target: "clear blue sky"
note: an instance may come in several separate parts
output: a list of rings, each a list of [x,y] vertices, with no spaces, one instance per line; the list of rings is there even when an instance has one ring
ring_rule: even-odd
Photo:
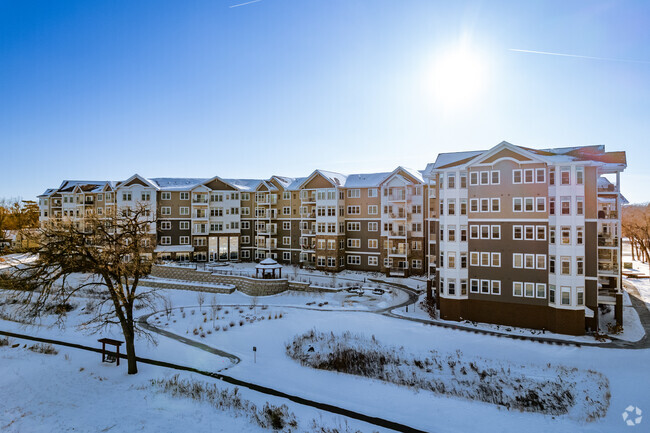
[[[463,2],[422,0],[265,0],[232,8],[247,0],[129,1],[0,1],[0,197],[32,198],[65,179],[124,179],[136,172],[148,177],[177,176],[266,178],[273,174],[303,176],[317,167],[345,173],[391,170],[399,164],[422,170],[440,152],[489,148],[504,140],[531,148],[603,144],[610,150],[627,150],[629,168],[623,178],[623,193],[633,202],[648,201],[650,144],[650,1],[552,1],[548,0]],[[431,92],[437,58],[462,40],[481,56],[483,71],[479,93],[462,109],[449,110]],[[622,60],[605,60],[516,52],[513,48]]]

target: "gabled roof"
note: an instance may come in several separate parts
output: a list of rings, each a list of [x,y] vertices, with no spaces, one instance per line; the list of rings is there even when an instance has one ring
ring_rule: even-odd
[[[190,190],[198,185],[210,180],[206,178],[153,178],[149,180],[159,189],[163,191],[186,190]]]
[[[58,190],[51,188],[49,189],[45,189],[47,190],[42,194],[37,197],[39,198],[45,198],[49,197]]]
[[[275,180],[280,184],[282,188],[286,190],[291,183],[296,179],[282,176],[274,175],[273,175],[270,180]]]
[[[307,178],[308,177],[298,177],[300,178],[296,178],[285,188],[289,191],[296,191],[300,189],[300,185],[304,183]]]
[[[346,180],[347,176],[340,173],[332,172],[318,169],[313,172],[300,183],[297,187],[298,189],[315,177],[319,175],[321,176],[331,183],[333,186],[337,186],[341,187],[345,185]]]
[[[352,174],[347,176],[345,186],[347,188],[357,188],[378,187],[392,172],[381,172],[379,173],[372,173]]]
[[[255,190],[262,180],[258,179],[222,179],[227,182],[243,192],[247,192]]]
[[[262,180],[255,189],[256,191],[260,189],[261,187],[265,187],[267,191],[273,192],[278,191],[278,189],[275,185],[268,181],[264,180]]]
[[[218,181],[223,183],[233,188],[233,189],[237,189],[237,187],[229,182],[223,179],[218,176],[214,176],[214,177],[202,182],[202,185],[206,185],[214,181]]]
[[[154,188],[157,190],[161,189],[160,188],[156,183],[149,179],[143,177],[136,173],[124,181],[117,184],[117,188],[124,187],[131,182],[135,180],[137,180],[145,184],[150,187]]]
[[[428,174],[435,169],[441,169],[448,168],[453,166],[462,165],[468,162],[477,156],[484,153],[486,151],[482,150],[483,151],[470,151],[458,152],[444,153],[438,154],[436,161],[432,164],[427,165],[427,168],[425,169],[425,173]]]
[[[74,180],[64,180],[56,191],[61,192],[73,192],[76,187],[79,187],[81,191],[88,192],[100,192],[105,185],[109,183],[109,181],[96,181]]]
[[[399,173],[402,172],[413,178],[418,183],[424,183],[422,176],[418,171],[402,167],[403,166],[398,166],[393,172],[389,173],[389,175],[385,177],[385,179],[381,182],[382,184],[396,176],[405,177]]]

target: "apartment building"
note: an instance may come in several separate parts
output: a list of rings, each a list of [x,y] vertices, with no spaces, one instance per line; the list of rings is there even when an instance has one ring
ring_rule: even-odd
[[[620,174],[626,167],[625,152],[606,152],[604,146],[536,150],[503,142],[488,150],[441,154],[421,172],[398,166],[393,172],[342,174],[319,169],[300,179],[274,175],[268,179],[179,178],[145,178],[135,175],[124,181],[64,181],[59,188],[47,190],[39,199],[42,224],[67,218],[81,222],[86,215],[110,215],[117,208],[147,204],[158,220],[152,230],[153,253],[157,259],[206,262],[273,258],[280,262],[335,272],[345,269],[380,272],[396,276],[425,275],[434,282],[440,317],[450,320],[469,320],[541,329],[580,335],[587,329],[597,329],[599,304],[615,307],[617,320],[622,321],[620,209],[625,200],[620,193]]]
[[[602,146],[539,150],[524,148],[503,142],[488,151],[441,154],[435,163],[428,164],[423,176],[431,186],[429,226],[435,236],[430,236],[429,255],[437,254],[437,261],[430,261],[430,270],[435,269],[437,295],[441,317],[450,320],[468,320],[534,328],[577,335],[598,327],[598,305],[613,305],[618,321],[622,320],[620,209],[623,199],[620,193],[620,174],[626,167],[625,152],[606,152]],[[614,177],[615,183],[610,182],[605,176]]]

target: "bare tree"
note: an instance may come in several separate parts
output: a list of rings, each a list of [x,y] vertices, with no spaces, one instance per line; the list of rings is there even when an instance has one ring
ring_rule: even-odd
[[[215,326],[216,316],[217,318],[217,313],[219,310],[219,305],[216,294],[211,297],[210,304],[212,315],[213,328]]]
[[[647,262],[650,255],[650,205],[644,204],[642,205],[629,205],[622,208],[622,235],[629,239],[632,250],[633,257],[643,262]]]
[[[199,305],[200,309],[201,312],[202,310],[202,306],[205,302],[205,293],[201,291],[200,290],[197,294],[197,301]]]
[[[165,296],[164,298],[163,296],[163,305],[164,311],[168,320],[169,320],[170,317],[172,312],[173,306],[172,300],[169,296]]]
[[[90,215],[80,221],[56,221],[38,230],[40,247],[30,249],[31,253],[38,254],[38,259],[0,274],[0,288],[12,290],[24,301],[24,307],[32,318],[39,317],[52,302],[58,304],[67,303],[71,296],[89,286],[103,289],[106,297],[87,324],[96,331],[112,324],[119,324],[125,340],[129,374],[137,374],[137,368],[134,338],[137,330],[133,313],[135,304],[151,304],[153,292],[137,292],[140,280],[151,272],[151,238],[156,235],[151,232],[156,223],[147,206],[138,205],[133,208],[125,208],[104,216]],[[70,276],[81,273],[92,276],[80,283]]]
[[[254,310],[255,315],[256,313],[256,308],[258,304],[258,297],[256,296],[252,296],[251,299],[251,303],[250,301],[251,306]]]

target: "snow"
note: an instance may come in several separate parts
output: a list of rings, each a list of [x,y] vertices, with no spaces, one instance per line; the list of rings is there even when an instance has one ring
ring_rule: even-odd
[[[32,262],[36,260],[36,256],[31,255],[27,254],[8,254],[10,255],[0,256],[0,269],[12,267],[21,264],[28,263]]]
[[[469,158],[472,158],[481,154],[486,151],[465,151],[463,152],[439,153],[433,167],[435,169]]]
[[[378,187],[386,178],[392,172],[381,172],[377,173],[370,173],[354,174],[348,175],[345,184],[345,188],[357,188]]]
[[[419,429],[444,433],[461,431],[492,432],[497,424],[502,432],[572,432],[576,431],[605,432],[628,431],[620,413],[629,405],[650,408],[650,395],[644,385],[650,349],[639,350],[548,345],[522,340],[507,339],[422,324],[375,313],[379,309],[399,304],[406,296],[402,291],[376,296],[369,291],[361,297],[343,290],[332,293],[288,292],[272,296],[252,298],[238,292],[228,295],[208,294],[202,311],[208,311],[213,298],[223,307],[242,316],[250,314],[250,305],[255,301],[258,317],[264,304],[273,315],[283,313],[283,318],[251,321],[203,337],[193,335],[194,326],[201,323],[196,291],[158,290],[172,301],[175,315],[170,323],[158,314],[159,321],[183,336],[237,356],[241,361],[232,367],[229,360],[169,338],[157,336],[158,346],[150,345],[143,336],[137,340],[138,355],[212,371],[224,370],[227,375],[302,397],[402,423]],[[403,348],[403,352],[424,358],[432,349],[444,356],[460,352],[468,359],[482,358],[492,365],[519,365],[531,374],[548,365],[601,373],[608,379],[611,396],[610,406],[604,417],[592,422],[581,420],[580,413],[554,416],[508,410],[492,404],[444,396],[377,380],[302,366],[286,355],[284,344],[313,329],[326,333],[342,334],[347,331],[370,338],[374,336],[381,344]],[[13,422],[11,431],[31,431],[51,425],[56,429],[99,430],[120,422],[124,417],[145,431],[181,431],[207,428],[200,424],[210,418],[219,426],[229,426],[223,431],[256,431],[254,425],[242,424],[239,418],[225,420],[212,408],[199,403],[175,399],[137,388],[148,378],[172,375],[169,371],[140,364],[141,373],[134,378],[127,376],[122,368],[100,364],[95,353],[70,352],[72,367],[65,367],[64,350],[56,356],[39,355],[4,347],[0,349],[4,375],[0,379],[3,396],[10,395],[10,409],[0,412],[0,427]],[[113,327],[98,335],[76,328],[86,320],[85,298],[76,298],[77,308],[68,314],[68,326],[64,329],[25,325],[0,319],[0,329],[97,346],[98,337],[121,338],[119,329]],[[301,270],[299,277],[340,282],[341,275],[331,276]],[[295,404],[288,404],[301,420],[313,417],[314,410]],[[342,277],[360,284],[368,274],[349,272]],[[259,402],[275,399],[246,390],[246,397]],[[394,279],[411,287],[423,286],[423,281],[414,279]],[[592,384],[579,375],[577,381],[589,391]],[[322,412],[324,423],[334,422],[331,415]],[[186,322],[181,323],[180,306],[186,311]],[[358,428],[362,431],[382,430],[366,425]],[[79,374],[79,366],[85,366],[87,377]],[[108,379],[95,384],[97,374]],[[3,305],[0,309],[9,312],[13,306]],[[159,416],[150,426],[144,421]],[[138,317],[151,311],[137,310]],[[255,361],[252,346],[258,347]],[[54,320],[45,318],[43,326]],[[193,316],[188,309],[196,310]]]
[[[208,178],[149,178],[148,180],[152,182],[156,185],[162,190],[168,191],[173,190],[186,190],[196,186],[205,182],[209,180]]]

